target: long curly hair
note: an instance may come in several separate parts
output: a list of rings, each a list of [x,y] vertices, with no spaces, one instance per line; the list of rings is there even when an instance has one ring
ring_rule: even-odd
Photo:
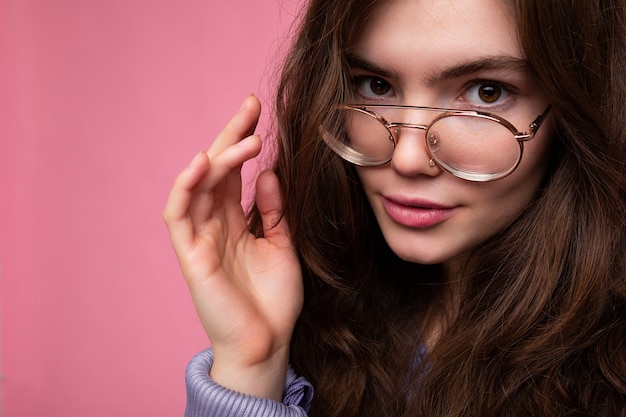
[[[441,266],[410,264],[396,257],[386,245],[353,168],[334,154],[320,139],[319,127],[333,105],[348,100],[348,68],[344,57],[375,4],[375,0],[311,0],[302,16],[296,38],[284,65],[276,100],[277,153],[274,168],[280,179],[285,203],[284,219],[288,220],[303,269],[306,301],[292,339],[291,361],[295,369],[314,384],[316,392],[310,416],[375,416],[626,416],[626,3],[622,0],[513,0],[520,43],[536,79],[551,99],[556,145],[548,173],[532,204],[510,226],[476,248],[463,270],[465,287],[456,313],[447,320],[437,343],[426,353],[419,333],[443,302],[446,278]],[[258,212],[253,208],[250,215],[251,231],[262,234]]]

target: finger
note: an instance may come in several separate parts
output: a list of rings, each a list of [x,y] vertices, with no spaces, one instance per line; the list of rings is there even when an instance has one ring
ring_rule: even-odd
[[[171,190],[165,207],[163,213],[163,218],[168,228],[175,249],[181,246],[192,242],[193,238],[193,226],[188,215],[190,206],[193,199],[193,190],[206,174],[209,168],[209,162],[205,152],[200,152],[193,160],[177,177]]]
[[[243,163],[257,156],[260,152],[262,146],[260,137],[257,135],[252,135],[226,148],[221,152],[210,159],[210,170],[197,184],[194,188],[194,191],[201,192],[210,192],[215,189],[218,185],[223,184],[227,177],[232,174],[240,175]]]
[[[265,170],[259,175],[256,185],[256,204],[262,219],[265,238],[276,241],[276,243],[283,244],[290,242],[289,229],[286,221],[283,217],[283,202],[278,178],[272,170]],[[288,240],[280,242],[283,239]]]
[[[253,134],[258,122],[261,110],[261,105],[259,101],[254,95],[250,95],[244,101],[240,110],[233,117],[217,137],[211,146],[208,152],[209,157],[212,158],[224,150],[228,147]]]
[[[206,175],[197,184],[193,189],[193,197],[189,209],[190,217],[196,229],[201,228],[203,223],[216,214],[216,207],[220,206],[223,210],[219,214],[226,218],[231,214],[239,217],[243,217],[241,205],[241,169],[244,162],[258,155],[262,146],[259,136],[253,135],[226,149],[210,161],[210,166]]]

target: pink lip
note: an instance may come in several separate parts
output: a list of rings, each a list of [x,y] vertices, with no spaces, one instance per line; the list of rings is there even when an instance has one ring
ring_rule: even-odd
[[[455,207],[447,207],[436,203],[420,200],[407,200],[400,198],[394,198],[384,197],[383,202],[384,208],[391,219],[398,223],[409,227],[418,228],[426,228],[434,226],[443,222],[453,214]]]

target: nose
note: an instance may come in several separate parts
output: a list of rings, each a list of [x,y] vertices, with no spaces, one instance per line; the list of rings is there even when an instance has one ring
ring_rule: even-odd
[[[435,176],[441,174],[441,169],[437,165],[433,163],[425,143],[425,136],[427,127],[423,125],[400,126],[394,127],[397,140],[396,146],[391,161],[392,168],[400,175],[410,177],[421,175]]]

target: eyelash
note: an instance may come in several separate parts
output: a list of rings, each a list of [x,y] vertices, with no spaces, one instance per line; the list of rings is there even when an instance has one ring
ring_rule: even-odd
[[[371,96],[366,95],[361,93],[363,84],[367,82],[371,83],[372,81],[377,80],[382,81],[388,85],[391,91],[393,91],[393,86],[382,77],[370,76],[356,76],[352,78],[352,84],[354,93],[359,97],[366,100],[373,100],[380,101],[388,97],[374,94]]]
[[[464,85],[461,89],[461,93],[457,95],[456,99],[461,101],[464,108],[475,110],[487,110],[492,111],[505,110],[514,104],[517,91],[513,86],[499,81],[484,79],[474,79]],[[393,85],[387,81],[383,77],[379,77],[372,75],[366,75],[364,76],[356,76],[352,78],[352,85],[355,96],[363,100],[381,103],[389,99],[389,95],[376,95],[373,91],[371,96],[362,93],[364,83],[370,83],[376,80],[384,82],[389,88],[391,92],[394,92]],[[504,99],[497,98],[503,101],[493,104],[489,104],[481,105],[476,103],[472,103],[467,100],[467,96],[471,89],[487,85],[499,87],[503,93]]]
[[[517,89],[508,84],[499,81],[483,79],[478,79],[468,82],[462,89],[462,93],[458,97],[465,99],[465,97],[469,94],[471,89],[483,86],[494,86],[500,88],[503,94],[503,98],[498,98],[496,103],[492,104],[486,103],[482,105],[474,103],[467,103],[470,108],[476,110],[501,111],[506,110],[514,104],[516,100]]]

